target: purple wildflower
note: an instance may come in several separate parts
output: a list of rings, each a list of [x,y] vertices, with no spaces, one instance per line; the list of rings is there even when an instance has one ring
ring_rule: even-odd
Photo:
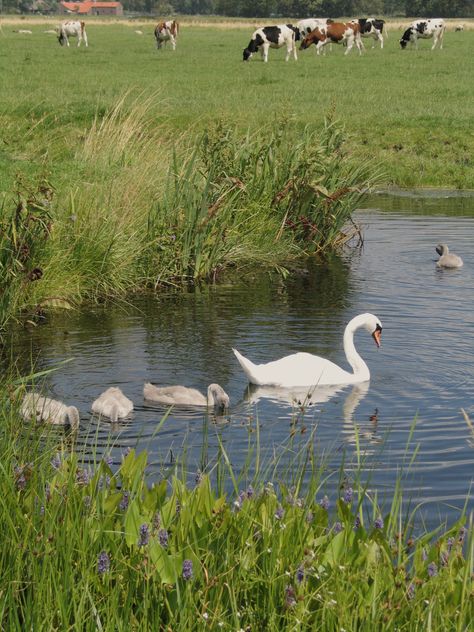
[[[310,511],[309,510],[306,514],[305,519],[308,524],[312,523],[314,519],[314,514]]]
[[[62,462],[61,460],[61,456],[58,454],[56,454],[51,461],[51,464],[54,469],[58,470],[60,467]]]
[[[24,473],[24,467],[22,466],[17,466],[14,468],[15,482],[16,488],[19,490],[24,490],[26,487],[27,481],[26,477]]]
[[[421,554],[422,560],[425,561],[428,559],[428,555],[425,548],[423,548]]]
[[[377,529],[383,529],[384,525],[384,522],[382,517],[380,515],[374,522],[374,527]]]
[[[248,499],[250,499],[254,496],[254,492],[255,493],[253,488],[252,485],[249,485],[246,491],[246,495]]]
[[[454,544],[454,538],[450,537],[447,541],[447,549],[448,553],[450,553]]]
[[[148,544],[150,535],[149,530],[149,525],[145,523],[140,526],[139,533],[139,537],[138,546],[145,546]]]
[[[296,580],[300,585],[303,581],[305,576],[304,571],[304,567],[301,565],[300,565],[296,573]]]
[[[160,545],[165,549],[168,545],[169,535],[167,530],[165,529],[160,529],[158,533],[158,537]]]
[[[122,459],[126,458],[131,452],[132,450],[133,449],[129,446],[128,445],[122,454]]]
[[[464,541],[467,533],[467,530],[463,525],[460,529],[458,536],[458,540],[460,544],[463,544]]]
[[[294,589],[293,586],[289,585],[285,588],[285,604],[287,608],[291,608],[295,606],[297,602],[296,601],[296,594]]]
[[[437,575],[438,573],[438,571],[437,566],[435,562],[431,562],[428,566],[427,569],[429,577],[433,577]]]
[[[152,522],[152,527],[153,531],[156,531],[160,529],[161,523],[161,516],[159,511],[156,511],[153,517]]]
[[[327,495],[324,495],[322,499],[319,501],[319,505],[325,510],[327,511],[329,508],[329,499]]]
[[[449,557],[449,553],[446,551],[442,551],[440,554],[440,562],[442,566],[446,566],[448,565]]]
[[[98,488],[101,489],[108,488],[110,485],[110,478],[107,474],[106,476],[101,476],[98,480]]]
[[[102,459],[105,464],[110,467],[113,465],[113,459],[111,455],[109,454],[105,454]]]
[[[129,503],[130,495],[128,491],[124,491],[119,506],[120,511],[125,512],[128,507]]]
[[[77,468],[76,475],[76,481],[78,485],[86,486],[89,482],[90,480],[90,474],[88,470],[86,469],[81,468]]]
[[[352,502],[353,496],[353,491],[352,487],[347,487],[344,493],[343,499],[345,503],[349,504]]]
[[[91,496],[88,495],[83,498],[83,502],[85,507],[88,508],[91,506],[91,502],[92,502]]]
[[[183,561],[182,572],[182,576],[185,581],[187,581],[193,578],[193,564],[191,560],[188,559]]]
[[[98,556],[97,569],[98,574],[103,574],[109,571],[110,569],[110,559],[106,551],[102,551]]]
[[[283,507],[280,505],[279,505],[275,512],[274,516],[277,520],[281,520],[283,517],[285,512],[284,511]]]
[[[414,583],[410,583],[407,589],[407,597],[410,601],[411,600],[414,598],[415,594],[415,587]]]
[[[359,515],[356,515],[354,522],[354,530],[356,530],[360,528],[361,526],[361,521]]]
[[[201,470],[199,469],[198,469],[195,476],[195,482],[196,486],[199,486],[201,483],[203,479],[203,475]]]
[[[343,529],[342,523],[338,521],[336,522],[335,522],[332,528],[333,533],[336,534],[340,533]]]

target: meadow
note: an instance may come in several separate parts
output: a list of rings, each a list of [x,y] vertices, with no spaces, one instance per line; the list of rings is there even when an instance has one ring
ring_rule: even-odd
[[[74,167],[71,158],[96,116],[111,110],[125,92],[143,99],[153,94],[155,123],[161,127],[165,151],[160,147],[163,162],[170,160],[165,141],[183,135],[193,137],[218,117],[244,131],[263,128],[284,117],[290,121],[296,138],[305,126],[320,127],[329,112],[345,126],[351,153],[357,160],[373,159],[384,172],[386,183],[404,187],[425,186],[451,188],[474,188],[473,140],[471,132],[474,83],[467,59],[474,40],[474,31],[466,29],[462,34],[447,30],[443,51],[430,51],[431,41],[421,41],[419,50],[401,51],[398,42],[401,32],[400,23],[391,26],[384,51],[370,48],[372,40],[365,40],[367,50],[361,58],[354,51],[346,58],[340,46],[324,57],[316,57],[314,49],[299,52],[298,63],[284,61],[284,50],[272,50],[265,66],[257,56],[248,63],[242,63],[242,49],[247,45],[255,25],[229,21],[222,23],[183,23],[176,51],[155,49],[152,23],[88,21],[90,48],[60,48],[54,35],[42,32],[55,26],[57,19],[5,20],[0,36],[0,71],[3,79],[0,106],[2,144],[0,148],[1,190],[9,190],[16,172],[38,170],[41,165],[49,169],[57,180],[67,176]],[[22,35],[12,31],[24,27],[32,29],[32,35]],[[136,35],[135,29],[143,30],[143,35]]]
[[[432,53],[423,41],[418,52],[398,50],[396,31],[391,31],[386,48],[344,58],[340,48],[320,59],[310,50],[285,65],[283,51],[271,51],[268,65],[240,60],[254,27],[236,22],[184,24],[176,52],[155,49],[151,23],[89,21],[90,48],[60,48],[54,35],[45,33],[57,20],[3,20],[0,32],[0,330],[20,314],[33,325],[47,309],[78,307],[86,301],[126,298],[132,291],[153,290],[216,279],[223,270],[265,267],[284,275],[293,261],[331,251],[356,234],[350,216],[367,189],[380,184],[472,188],[474,142],[469,132],[474,81],[464,58],[473,42],[474,32],[447,33],[445,51]],[[292,442],[275,450],[274,461],[263,463],[258,430],[249,440],[248,460],[241,472],[234,471],[223,444],[209,471],[189,472],[184,459],[163,469],[163,480],[150,486],[146,474],[147,453],[124,453],[118,463],[77,452],[74,435],[17,423],[24,390],[42,376],[2,375],[0,387],[0,483],[4,533],[0,556],[0,622],[3,630],[73,630],[467,630],[472,623],[473,530],[463,514],[456,523],[427,533],[417,521],[416,510],[405,515],[398,485],[389,507],[368,491],[362,455],[348,480],[342,458],[340,473],[327,471],[309,436],[305,448],[295,453]],[[325,480],[339,475],[340,495],[326,498]],[[288,459],[287,472],[275,481],[279,459]],[[407,461],[416,458],[417,447],[407,448]],[[31,36],[12,32],[31,27]]]

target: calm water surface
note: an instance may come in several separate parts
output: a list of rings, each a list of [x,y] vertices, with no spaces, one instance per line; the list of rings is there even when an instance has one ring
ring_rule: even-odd
[[[56,316],[33,330],[15,332],[14,347],[26,371],[32,357],[38,368],[52,367],[64,360],[73,359],[47,378],[46,387],[53,396],[81,409],[80,443],[111,453],[117,465],[126,446],[145,448],[150,452],[150,476],[156,476],[163,465],[185,454],[189,470],[216,461],[219,434],[236,470],[243,464],[249,440],[255,440],[258,419],[263,455],[291,441],[296,448],[307,442],[312,430],[316,450],[327,458],[334,473],[327,490],[334,498],[340,464],[344,454],[349,477],[355,458],[356,428],[370,474],[370,486],[389,504],[395,479],[406,461],[406,446],[414,419],[416,423],[410,450],[419,444],[419,455],[404,483],[407,498],[424,506],[429,522],[444,517],[455,518],[470,491],[473,475],[474,452],[461,407],[474,419],[473,331],[474,267],[474,198],[412,198],[403,195],[397,197],[375,196],[356,214],[365,238],[363,249],[349,251],[322,266],[310,266],[285,281],[259,276],[185,294],[139,299],[127,308],[117,307]],[[356,314],[368,311],[375,313],[383,323],[382,347],[378,350],[364,330],[356,333],[356,346],[371,370],[371,383],[360,388],[326,389],[314,397],[315,403],[301,416],[296,405],[280,393],[248,392],[246,380],[230,349],[234,346],[258,364],[299,350],[318,354],[346,367],[341,340],[346,322]],[[156,429],[165,409],[145,404],[141,389],[145,380],[160,384],[179,383],[205,390],[215,380],[230,394],[232,405],[228,418],[209,420],[203,412],[173,410],[157,434]],[[129,422],[116,426],[90,417],[91,402],[109,385],[117,385],[134,401],[135,411]],[[435,266],[435,245],[442,240],[465,259],[463,269],[440,272]]]

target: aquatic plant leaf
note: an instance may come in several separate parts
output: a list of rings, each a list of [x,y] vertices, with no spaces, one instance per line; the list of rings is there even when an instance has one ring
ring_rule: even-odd
[[[160,578],[161,583],[166,584],[175,584],[177,577],[177,569],[175,561],[168,555],[163,547],[158,542],[154,541],[149,546],[149,555],[155,566]]]
[[[139,537],[140,526],[146,522],[146,519],[140,513],[138,502],[136,499],[130,503],[126,513],[124,526],[125,534],[125,538],[128,546],[130,547],[137,544]]]

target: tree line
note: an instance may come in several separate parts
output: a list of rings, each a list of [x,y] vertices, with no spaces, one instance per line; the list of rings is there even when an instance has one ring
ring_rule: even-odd
[[[168,15],[184,14],[189,15],[219,15],[233,17],[290,17],[301,18],[306,17],[377,16],[424,17],[474,17],[474,0],[121,0],[125,11],[143,14]],[[53,12],[57,9],[57,0],[0,0],[0,11],[21,13],[36,12],[40,13]]]

